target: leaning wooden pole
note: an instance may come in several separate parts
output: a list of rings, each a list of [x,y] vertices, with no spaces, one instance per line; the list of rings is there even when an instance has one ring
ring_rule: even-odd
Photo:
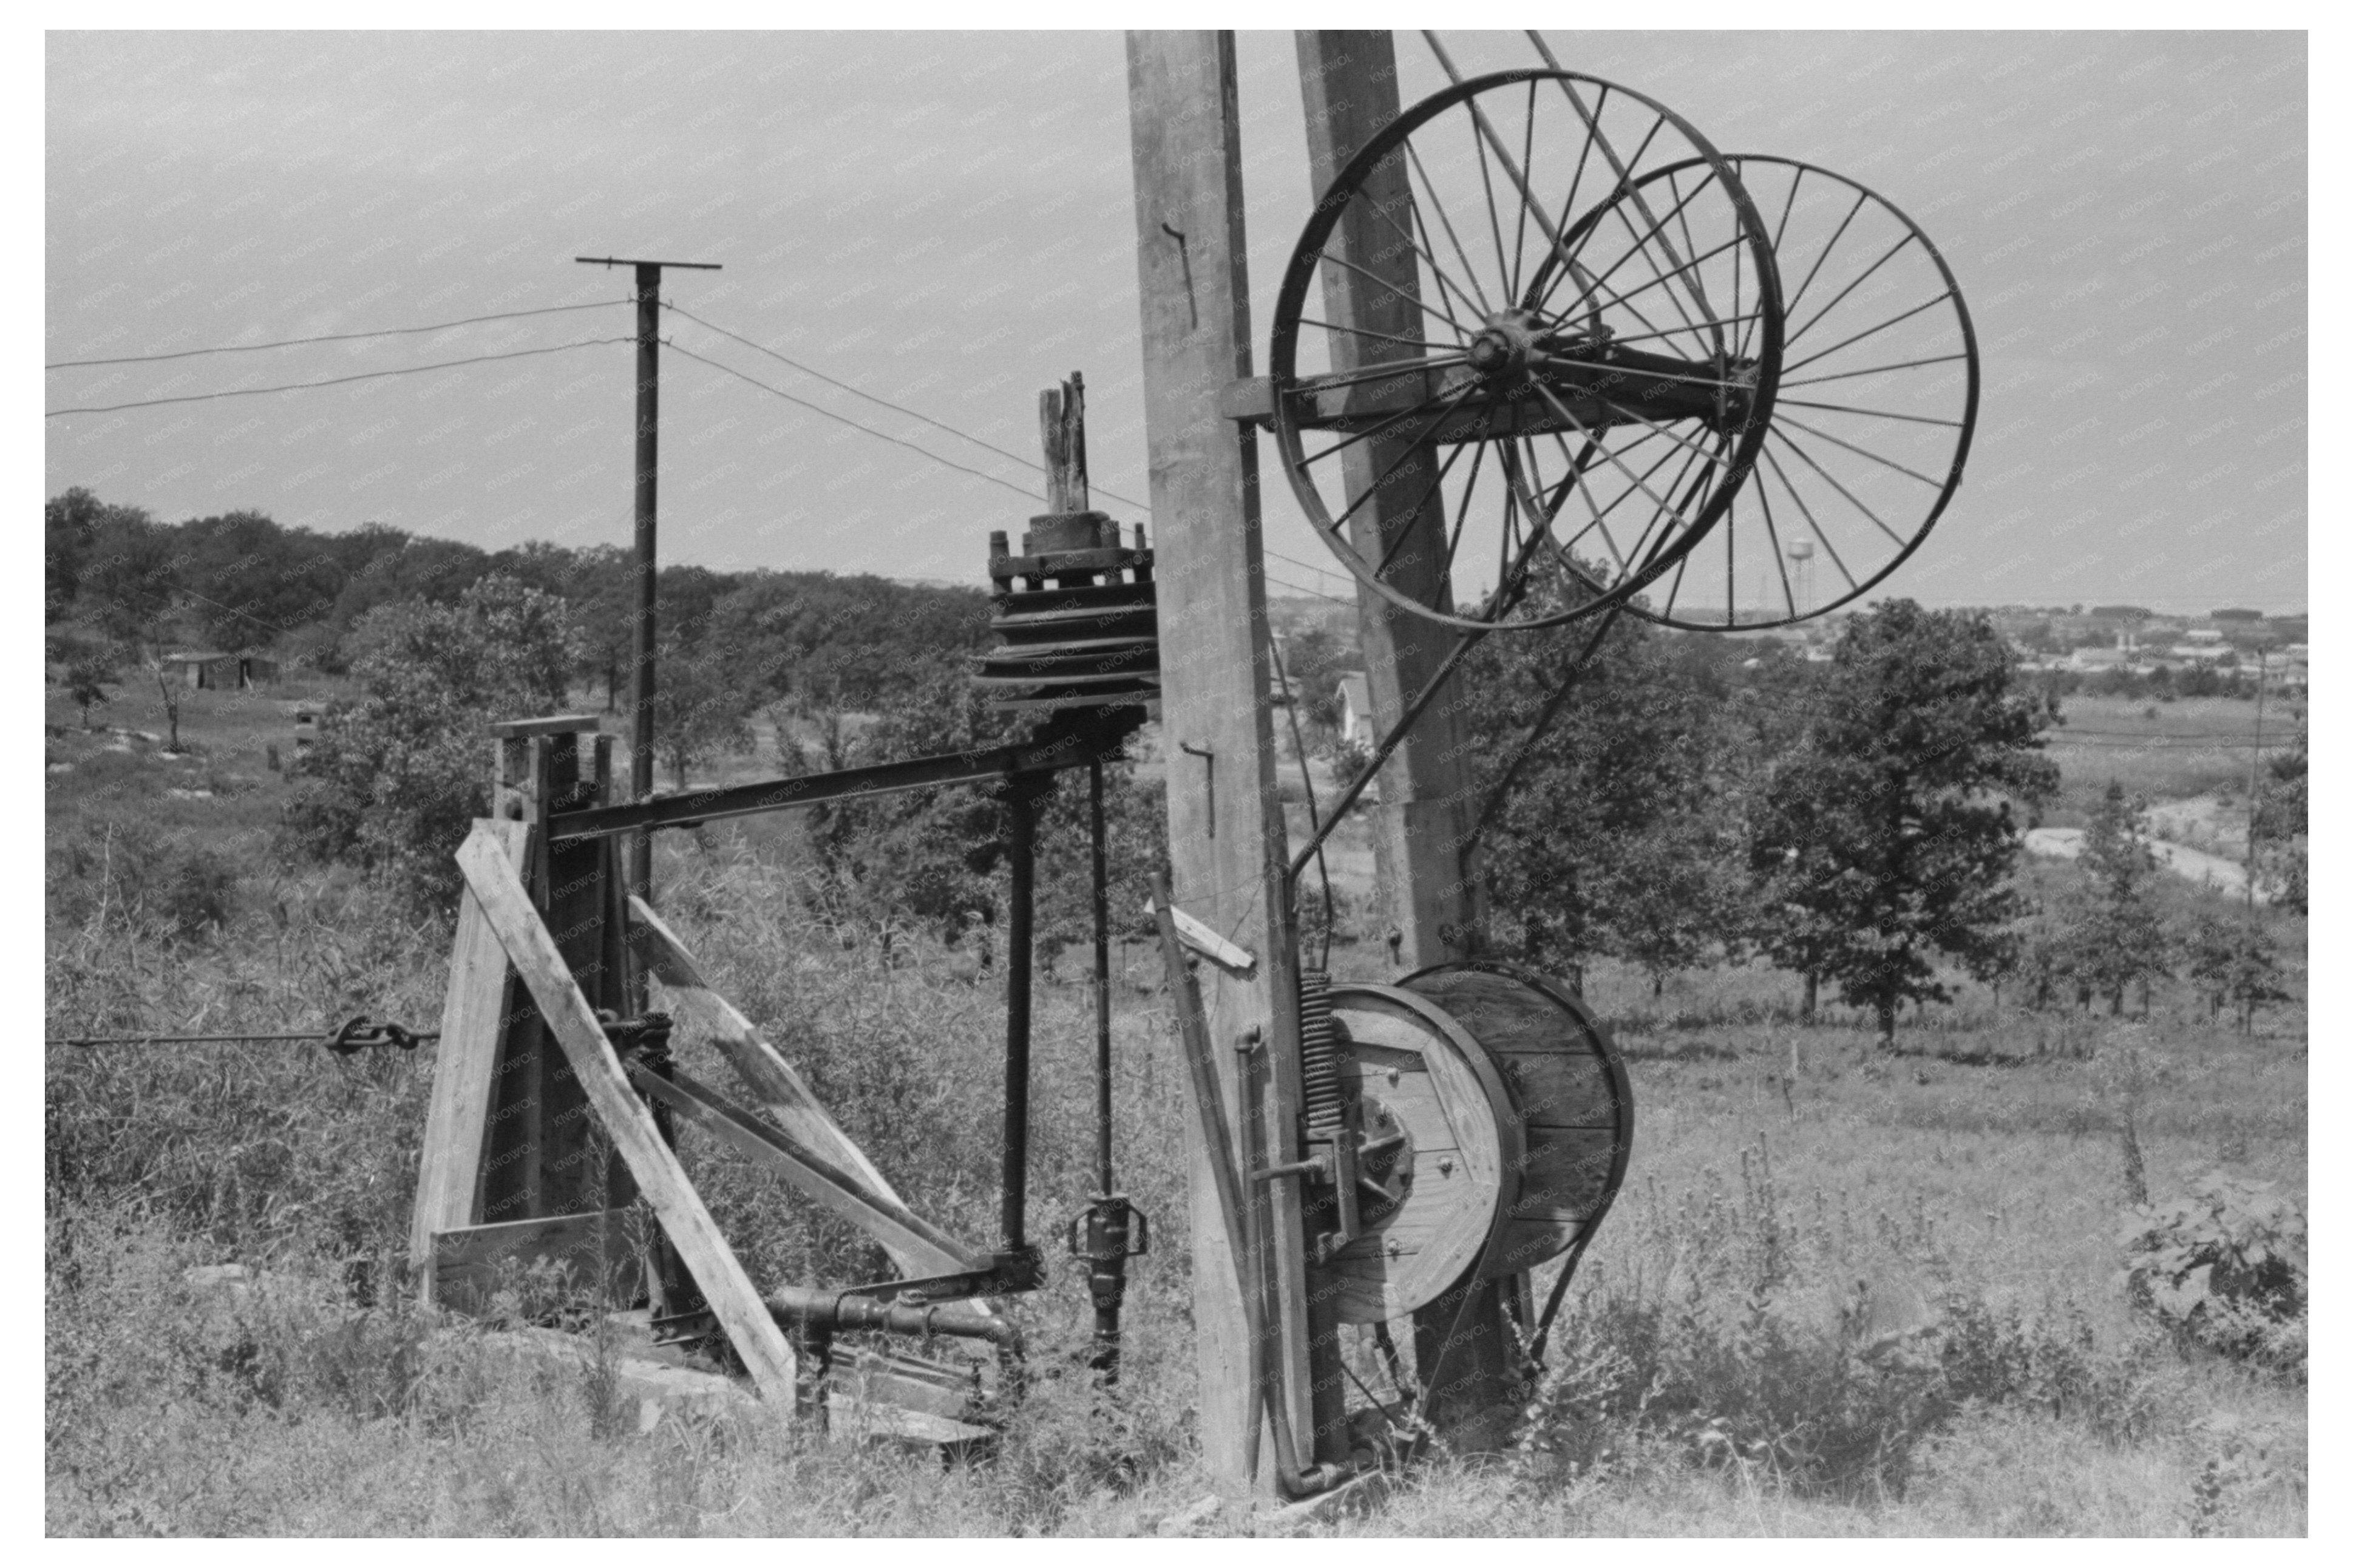
[[[1248,978],[1219,973],[1207,1002],[1223,1114],[1230,1123],[1248,1111],[1265,1128],[1265,1153],[1276,1163],[1297,1160],[1298,1006],[1295,935],[1285,893],[1285,830],[1276,791],[1254,434],[1219,416],[1218,394],[1251,369],[1236,77],[1230,33],[1135,32],[1127,38],[1147,439],[1156,544],[1163,725],[1169,758],[1166,810],[1176,904],[1259,958]],[[1220,1484],[1273,1491],[1272,1445],[1257,1445],[1248,1312],[1235,1263],[1246,1241],[1228,1226],[1210,1148],[1197,1136],[1188,1147],[1202,1449]],[[1343,1376],[1313,1374],[1304,1240],[1294,1184],[1276,1184],[1266,1257],[1278,1308],[1266,1345],[1295,1431],[1314,1433],[1315,1458],[1346,1451],[1338,1415]],[[1264,1101],[1244,1108],[1239,1047],[1268,1052]]]
[[[1472,824],[1469,753],[1457,705],[1443,693],[1420,714],[1381,773],[1379,803],[1371,812],[1377,876],[1397,962],[1406,972],[1471,956],[1477,951],[1482,882],[1465,856]],[[1371,201],[1353,204],[1331,244],[1321,280],[1325,319],[1364,335],[1335,334],[1333,369],[1421,356],[1423,350],[1398,342],[1423,335],[1416,252],[1394,242],[1394,228],[1374,223],[1375,210],[1404,213],[1413,199],[1405,163],[1396,163],[1366,182]],[[1486,1447],[1501,1440],[1514,1345],[1502,1295],[1520,1281],[1466,1281],[1416,1315],[1417,1357],[1423,1381],[1440,1390],[1431,1414],[1461,1447]],[[1353,545],[1369,560],[1396,562],[1389,581],[1419,599],[1448,609],[1445,500],[1430,479],[1440,458],[1434,447],[1383,438],[1359,443],[1342,457],[1349,495],[1368,497],[1349,521]],[[1316,30],[1295,35],[1314,189],[1321,195],[1353,154],[1399,113],[1394,44],[1388,30]],[[1388,734],[1453,648],[1457,634],[1358,586],[1359,635],[1377,729]]]

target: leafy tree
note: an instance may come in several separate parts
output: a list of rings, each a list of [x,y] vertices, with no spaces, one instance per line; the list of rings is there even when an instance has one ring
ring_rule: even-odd
[[[1851,617],[1814,701],[1801,745],[1775,768],[1753,811],[1750,866],[1779,909],[1766,920],[1762,944],[1783,964],[1810,966],[1837,983],[1845,1000],[1875,1012],[1883,1047],[1892,1047],[1896,1013],[1903,1002],[1948,999],[1933,961],[1941,954],[1977,971],[1996,963],[2006,927],[2022,910],[2010,878],[2021,847],[2011,802],[2038,803],[2057,787],[2057,768],[2041,753],[2040,733],[2056,718],[2051,702],[2015,681],[2016,658],[1982,613],[1931,612],[1901,599]]]
[[[1476,797],[1483,799],[1522,749],[1526,754],[1482,846],[1498,935],[1531,963],[1571,965],[1603,952],[1641,963],[1658,987],[1671,970],[1698,962],[1715,945],[1736,942],[1744,925],[1724,736],[1723,707],[1674,637],[1621,620],[1582,668],[1567,713],[1531,746],[1482,748]],[[1573,625],[1560,633],[1532,633],[1492,639],[1475,654],[1463,680],[1467,733],[1522,737],[1590,632]],[[1561,573],[1548,576],[1533,590],[1537,602],[1565,603],[1577,586]]]
[[[2085,878],[2070,901],[2070,942],[2073,954],[2073,971],[2080,983],[2111,1000],[2111,1013],[2121,1013],[2127,986],[2168,973],[2171,944],[2163,916],[2149,890],[2159,866],[2147,832],[2145,803],[2127,798],[2120,784],[2111,782],[2086,828],[2082,858]]]
[[[90,490],[77,486],[47,500],[45,507],[45,618],[54,621],[66,612],[78,597],[84,566],[95,544],[99,521],[107,508]]]
[[[2199,916],[2187,943],[2189,977],[2215,1016],[2228,1005],[2236,1013],[2242,1034],[2252,1035],[2254,1012],[2264,1004],[2293,999],[2280,974],[2276,947],[2263,924],[2252,918],[2231,919],[2207,910]]]
[[[722,753],[747,749],[754,742],[749,719],[760,704],[761,691],[744,679],[731,650],[710,641],[692,645],[675,636],[665,636],[657,668],[657,688],[654,700],[657,755],[670,767],[676,788],[685,790],[689,768]]]
[[[2267,761],[2268,782],[2254,813],[2255,865],[2251,868],[2259,887],[2269,892],[2276,906],[2306,913],[2308,904],[2307,855],[2303,841],[2308,832],[2308,725],[2306,712],[2297,710],[2295,742]]]
[[[882,927],[906,921],[927,921],[951,941],[964,934],[975,915],[993,924],[1003,917],[1001,875],[1010,822],[1000,792],[957,785],[813,807],[807,836],[818,859],[813,895],[832,914]],[[821,723],[822,741],[804,751],[804,767],[810,772],[987,748],[1034,728],[1036,721],[990,710],[962,673],[940,673],[908,697],[888,705],[874,723],[850,741],[837,711]],[[1093,914],[1086,775],[1075,771],[1056,775],[1056,787],[1039,803],[1036,823],[1036,940],[1042,964],[1050,969],[1058,949],[1091,939]],[[1163,796],[1138,782],[1130,764],[1114,763],[1104,770],[1106,859],[1114,929],[1150,930],[1142,912],[1154,868],[1166,869]]]
[[[79,707],[83,730],[88,731],[91,728],[90,711],[92,705],[108,704],[111,700],[105,683],[116,679],[112,669],[99,660],[84,658],[74,662],[68,669],[66,684],[69,697]]]
[[[413,903],[446,905],[456,898],[460,879],[451,858],[473,820],[489,810],[482,726],[492,720],[543,714],[560,709],[575,656],[564,601],[496,575],[467,588],[453,605],[417,602],[375,608],[354,627],[353,668],[367,693],[359,702],[332,704],[322,716],[318,741],[303,760],[285,812],[291,840],[318,858],[346,860],[365,867]]]

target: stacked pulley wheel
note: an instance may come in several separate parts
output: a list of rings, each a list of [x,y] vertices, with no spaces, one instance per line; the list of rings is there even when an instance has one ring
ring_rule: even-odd
[[[980,659],[975,681],[999,709],[1042,710],[1143,706],[1158,702],[1158,645],[1151,554],[1139,526],[1133,547],[1121,546],[1118,524],[1099,511],[1035,517],[1018,554],[1010,553],[1004,532],[991,534],[992,631],[1002,640]]]
[[[1949,269],[1925,234],[1891,203],[1853,181],[1790,158],[1719,153],[1687,120],[1640,92],[1559,68],[1525,68],[1463,79],[1408,110],[1367,142],[1336,176],[1298,242],[1277,301],[1270,356],[1273,432],[1293,495],[1326,544],[1362,583],[1407,610],[1467,629],[1547,626],[1619,605],[1675,626],[1720,630],[1789,624],[1853,602],[1915,551],[1958,487],[1976,416],[1979,370],[1970,318]]]

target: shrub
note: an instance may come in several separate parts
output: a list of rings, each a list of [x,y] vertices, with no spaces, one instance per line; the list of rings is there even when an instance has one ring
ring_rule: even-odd
[[[2188,1194],[2136,1208],[2121,1237],[2127,1258],[2124,1277],[2129,1300],[2182,1341],[2301,1377],[2306,1361],[2306,1315],[2308,1272],[2306,1223],[2302,1208],[2267,1182],[2233,1179],[2215,1171],[2196,1183]]]
[[[494,574],[467,589],[454,606],[412,601],[372,609],[353,634],[353,668],[368,690],[362,702],[331,706],[287,804],[284,825],[293,847],[318,858],[351,861],[379,876],[412,904],[443,908],[454,903],[460,879],[451,858],[474,818],[489,813],[481,731],[488,721],[551,712],[562,705],[575,640],[566,624],[564,600]]]

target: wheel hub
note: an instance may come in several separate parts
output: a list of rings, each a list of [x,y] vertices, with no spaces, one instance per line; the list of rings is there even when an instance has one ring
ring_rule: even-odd
[[[1481,375],[1494,378],[1512,378],[1524,374],[1536,345],[1536,326],[1532,311],[1514,310],[1497,312],[1489,318],[1466,348],[1466,357],[1471,367]]]

